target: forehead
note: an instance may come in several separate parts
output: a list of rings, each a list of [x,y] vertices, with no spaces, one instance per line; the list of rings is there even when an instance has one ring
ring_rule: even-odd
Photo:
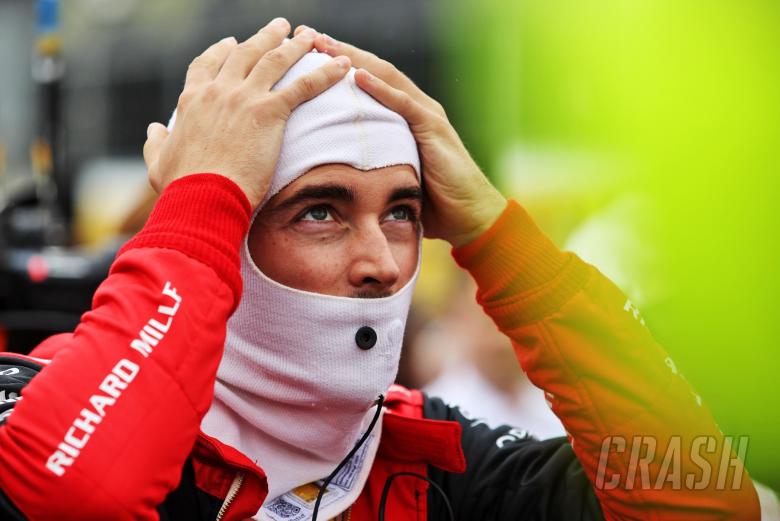
[[[402,186],[419,186],[420,182],[413,167],[409,165],[396,165],[364,171],[345,164],[329,164],[318,166],[310,170],[285,187],[279,194],[283,198],[285,194],[290,194],[303,187],[327,183],[348,185],[354,189],[392,189]]]

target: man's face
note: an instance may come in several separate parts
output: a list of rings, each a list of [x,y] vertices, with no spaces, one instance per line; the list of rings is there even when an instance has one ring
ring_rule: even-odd
[[[329,295],[364,298],[387,297],[402,288],[415,273],[419,251],[418,226],[421,213],[421,188],[413,168],[405,164],[364,171],[342,164],[319,165],[297,179],[277,194],[262,208],[253,224],[249,237],[249,250],[255,263],[262,272],[275,281],[292,288]]]

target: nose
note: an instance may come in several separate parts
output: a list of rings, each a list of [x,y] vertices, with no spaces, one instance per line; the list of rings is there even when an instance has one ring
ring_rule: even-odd
[[[393,293],[400,276],[400,268],[394,257],[387,239],[378,224],[362,230],[354,235],[352,247],[352,260],[349,271],[349,283],[355,290],[357,296],[366,297],[379,297],[388,296]]]

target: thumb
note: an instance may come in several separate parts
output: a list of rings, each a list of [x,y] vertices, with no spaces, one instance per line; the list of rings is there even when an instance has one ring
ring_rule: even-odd
[[[162,146],[169,134],[169,133],[166,127],[160,123],[154,122],[149,125],[147,129],[147,139],[143,148],[143,155],[147,168],[151,168],[156,162],[159,156]]]

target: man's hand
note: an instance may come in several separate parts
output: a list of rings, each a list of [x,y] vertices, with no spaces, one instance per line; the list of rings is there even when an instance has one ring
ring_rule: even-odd
[[[442,106],[419,89],[413,82],[390,63],[351,45],[336,41],[324,35],[318,35],[314,43],[317,50],[333,56],[348,56],[354,67],[361,67],[354,76],[358,86],[387,107],[403,116],[408,122],[417,142],[420,153],[427,201],[422,218],[426,237],[445,239],[454,246],[461,246],[480,236],[495,222],[506,206],[506,199],[492,186],[471,157],[448,119]],[[308,27],[299,25],[295,34],[301,34]]]
[[[279,18],[271,22],[252,37],[239,45],[234,38],[227,38],[211,46],[190,64],[184,88],[177,105],[176,125],[170,135],[163,124],[154,123],[149,126],[144,151],[150,182],[158,193],[174,180],[193,173],[217,173],[229,178],[243,190],[253,208],[260,203],[268,190],[281,147],[285,123],[294,108],[329,88],[345,76],[351,64],[346,56],[336,59],[280,90],[270,91],[274,84],[304,55],[312,50],[316,33],[312,31],[301,31],[291,41],[283,42],[291,28],[285,19]]]

